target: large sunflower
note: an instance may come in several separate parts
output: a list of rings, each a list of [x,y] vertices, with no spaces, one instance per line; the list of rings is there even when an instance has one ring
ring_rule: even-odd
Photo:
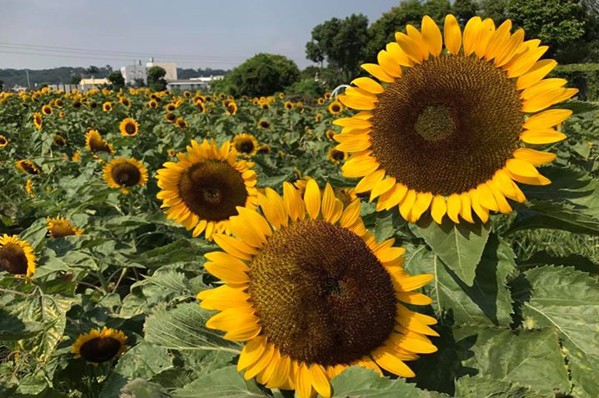
[[[186,153],[178,153],[178,162],[165,162],[163,168],[157,171],[158,186],[162,189],[156,196],[164,202],[161,207],[166,208],[167,217],[181,224],[188,230],[193,229],[193,237],[199,236],[204,231],[207,239],[211,239],[212,233],[225,231],[228,227],[230,217],[238,214],[238,207],[254,208],[257,202],[257,191],[255,187],[257,179],[256,172],[250,169],[254,164],[241,160],[236,162],[237,152],[227,140],[219,149],[214,141],[205,140],[200,144],[193,139]]]
[[[102,330],[98,329],[93,329],[89,332],[81,335],[77,338],[71,349],[76,358],[83,357],[87,362],[94,363],[101,363],[109,361],[121,355],[127,348],[126,342],[128,337],[122,331],[104,327]]]
[[[543,79],[556,65],[555,60],[538,60],[548,48],[536,40],[525,41],[522,28],[511,34],[511,21],[507,20],[496,29],[491,19],[472,18],[466,25],[463,34],[454,16],[447,15],[443,33],[428,15],[423,18],[421,32],[408,24],[406,33],[396,33],[396,42],[388,44],[378,55],[378,64],[366,64],[361,66],[380,81],[365,77],[356,79],[339,99],[348,107],[361,111],[352,117],[334,121],[344,130],[334,138],[339,142],[338,150],[353,153],[342,168],[345,177],[363,177],[355,189],[360,193],[371,191],[370,199],[378,198],[377,210],[398,206],[401,214],[408,221],[415,222],[430,208],[434,220],[440,224],[445,214],[456,224],[462,219],[473,223],[472,209],[484,223],[488,220],[490,211],[511,212],[506,198],[522,203],[526,199],[515,182],[537,185],[550,184],[534,167],[554,160],[554,154],[529,148],[523,144],[550,144],[566,138],[557,128],[573,112],[563,109],[545,109],[573,96],[578,90],[564,87],[566,80],[555,78]]]
[[[221,311],[206,322],[207,327],[224,331],[226,340],[245,341],[237,366],[246,379],[255,378],[270,388],[295,389],[300,398],[313,397],[313,390],[325,397],[331,397],[330,379],[348,367],[356,365],[373,369],[382,375],[382,369],[403,377],[413,377],[414,373],[403,361],[418,359],[418,354],[435,352],[436,348],[427,337],[439,335],[428,326],[436,323],[435,319],[408,309],[403,303],[425,305],[431,302],[430,298],[414,290],[429,282],[433,275],[409,276],[403,269],[403,248],[393,247],[394,239],[379,242],[367,231],[360,217],[360,203],[357,199],[345,208],[328,183],[322,195],[315,181],[309,180],[304,197],[290,184],[285,182],[283,198],[268,187],[258,200],[264,216],[255,211],[239,208],[239,215],[231,218],[230,229],[234,237],[216,234],[214,238],[224,251],[207,254],[206,270],[227,284],[198,294],[202,308]]]
[[[103,169],[103,178],[109,187],[120,189],[124,193],[129,193],[132,186],[142,186],[146,184],[148,177],[148,173],[146,167],[138,160],[134,158],[121,158],[112,159]]]
[[[0,269],[15,275],[24,275],[28,277],[32,276],[36,268],[36,258],[33,249],[29,243],[20,239],[15,235],[11,236],[4,234],[0,239]]]
[[[98,130],[92,129],[85,135],[87,149],[94,154],[100,152],[105,152],[109,154],[113,153],[112,145],[108,143],[103,139]]]
[[[47,226],[48,232],[52,238],[59,238],[67,236],[76,235],[82,235],[84,230],[75,226],[70,223],[70,221],[60,216],[53,218],[47,217]]]
[[[247,156],[252,156],[256,154],[258,149],[258,142],[256,138],[252,135],[246,133],[242,133],[235,136],[233,140],[233,145],[238,152],[243,154]]]
[[[121,122],[119,126],[119,130],[120,130],[122,136],[133,136],[137,135],[139,130],[139,126],[136,120],[132,118],[126,118],[121,121]]]

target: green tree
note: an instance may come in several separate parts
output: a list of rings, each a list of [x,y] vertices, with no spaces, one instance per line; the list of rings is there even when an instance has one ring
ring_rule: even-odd
[[[111,82],[112,88],[113,90],[117,90],[124,87],[125,85],[125,81],[120,71],[114,71],[109,74],[107,78]]]
[[[278,91],[283,91],[284,88],[296,82],[300,74],[298,67],[293,61],[281,55],[261,53],[249,59],[231,71],[216,87],[230,94],[237,96],[243,95],[254,96],[264,96],[271,95]]]
[[[425,14],[425,10],[423,5],[420,0],[409,0],[401,2],[399,6],[393,8],[384,14],[368,28],[368,35],[369,39],[366,47],[367,61],[372,62],[376,62],[377,55],[379,51],[385,48],[386,44],[394,40],[394,36],[395,32],[403,30],[406,24],[411,24],[416,26],[420,25],[422,18]]]
[[[312,40],[306,44],[306,52],[307,58],[315,62],[322,62],[323,59],[327,61],[328,66],[338,70],[344,81],[348,81],[352,76],[359,74],[359,65],[364,59],[365,54],[364,49],[368,42],[368,21],[367,17],[361,14],[353,14],[342,20],[333,18],[315,27],[312,31]]]
[[[444,22],[446,15],[452,12],[452,8],[449,0],[427,0],[423,5],[424,15],[428,15],[440,25],[442,26]],[[418,20],[418,25],[419,25],[422,18],[421,17],[419,22]]]
[[[0,91],[1,93],[4,89],[4,81],[2,80],[0,80]]]
[[[166,74],[166,70],[159,66],[153,66],[148,69],[147,74],[148,87],[155,91],[162,91],[166,89],[166,80],[163,78]]]
[[[80,82],[82,78],[82,76],[80,75],[72,75],[69,82],[71,84],[78,85]]]
[[[478,6],[476,2],[472,0],[454,0],[452,7],[452,11],[453,15],[455,15],[459,22],[463,25],[470,19],[475,16],[478,12]]]

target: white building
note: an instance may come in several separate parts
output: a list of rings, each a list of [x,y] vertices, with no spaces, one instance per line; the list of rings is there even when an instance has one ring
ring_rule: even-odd
[[[146,67],[142,65],[141,61],[139,61],[138,64],[132,65],[124,66],[120,68],[121,73],[125,81],[125,84],[134,84],[140,80],[145,84],[147,84],[147,71]]]
[[[171,81],[167,82],[167,89],[172,90],[172,89],[187,90],[191,90],[204,89],[209,88],[211,83],[216,80],[220,80],[224,78],[224,76],[220,75],[218,76],[202,77]]]
[[[167,72],[164,78],[167,82],[177,80],[177,68],[176,63],[172,62],[155,62],[151,57],[150,62],[146,63],[147,70],[153,66],[158,66],[162,68]]]
[[[79,83],[79,87],[81,91],[86,91],[93,88],[97,88],[104,85],[109,85],[112,83],[106,78],[92,78],[94,77],[87,79],[82,79]]]

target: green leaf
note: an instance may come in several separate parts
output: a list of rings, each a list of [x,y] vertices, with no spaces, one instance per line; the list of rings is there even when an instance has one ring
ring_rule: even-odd
[[[429,217],[421,221],[415,226],[411,228],[415,233],[423,237],[426,242],[448,267],[468,286],[472,286],[476,272],[476,267],[479,262],[486,244],[489,234],[489,224],[471,224],[467,223],[457,224],[452,223],[446,220],[443,224],[439,225]]]
[[[514,383],[538,391],[539,393],[568,392],[570,388],[567,370],[564,363],[564,359],[560,350],[558,335],[553,329],[516,331],[494,328],[484,329],[462,328],[454,328],[454,332],[458,341],[465,339],[473,342],[471,349],[472,357],[464,360],[463,364],[478,372],[477,376]]]
[[[476,377],[464,376],[456,381],[456,392],[455,397],[460,398],[478,398],[482,397],[489,398],[537,398],[545,397],[550,398],[554,397],[554,393],[542,395],[533,392],[529,389],[522,386],[516,386],[509,382],[504,380],[490,379],[492,378],[478,376]]]
[[[568,109],[572,110],[576,114],[581,114],[595,111],[599,109],[599,103],[590,102],[586,101],[573,100],[567,101],[559,104],[559,109]]]
[[[169,396],[159,384],[153,383],[140,378],[136,378],[123,386],[120,392],[119,398],[168,398]]]
[[[358,366],[354,366],[345,370],[331,381],[331,385],[333,390],[332,398],[357,397],[395,397],[399,398],[426,397],[441,397],[446,395],[437,393],[420,390],[413,384],[408,384],[403,378],[392,379],[381,377],[373,370]]]
[[[524,324],[529,327],[550,327],[555,329],[563,340],[587,355],[599,358],[599,325],[597,321],[599,317],[599,283],[585,273],[571,268],[561,268],[548,266],[534,269],[527,271],[525,275],[530,284],[527,292],[520,291],[513,293],[524,298],[522,305],[522,315],[524,319]]]
[[[599,357],[591,355],[581,351],[568,340],[563,341],[564,348],[568,362],[568,368],[570,372],[573,388],[571,395],[575,397],[586,398],[594,398],[599,397],[599,384],[597,381],[597,371],[599,368]]]
[[[392,237],[395,233],[395,228],[393,222],[393,214],[387,214],[386,216],[382,216],[379,212],[380,217],[376,217],[375,228],[374,232],[377,242],[379,242]]]
[[[0,341],[15,340],[27,339],[40,333],[44,330],[43,323],[32,321],[25,323],[17,317],[1,309],[0,310]]]
[[[142,342],[128,350],[120,359],[108,378],[103,384],[100,398],[106,398],[119,396],[119,392],[124,385],[130,380],[139,378],[147,380],[162,372],[173,368],[172,357],[166,349],[160,347],[156,347],[142,341]]]
[[[491,235],[476,268],[476,273],[471,286],[466,285],[436,254],[431,252],[424,246],[414,250],[407,250],[405,267],[411,274],[422,273],[429,273],[435,276],[434,280],[422,289],[433,299],[433,306],[439,318],[446,311],[456,323],[476,325],[498,325],[507,326],[511,323],[512,303],[511,295],[507,285],[507,275],[515,269],[514,255],[510,247],[504,242],[499,240],[496,235]]]
[[[261,391],[257,384],[251,380],[247,381],[239,374],[234,366],[229,366],[210,373],[199,378],[182,389],[175,390],[173,393],[173,398],[219,398],[223,397],[236,398],[259,397],[267,397],[268,395]]]
[[[192,350],[223,351],[232,352],[237,354],[240,352],[238,344],[229,341],[222,338],[220,334],[205,327],[206,321],[213,315],[207,311],[200,308],[197,303],[184,303],[171,310],[161,307],[157,308],[152,315],[148,316],[144,328],[146,341],[165,348],[181,350]]]
[[[546,201],[532,200],[524,207],[520,207],[517,212],[517,216],[510,228],[509,232],[526,229],[549,228],[565,230],[573,232],[599,235],[599,219],[586,215],[579,210],[572,209],[567,207],[561,203]]]
[[[131,259],[151,269],[156,269],[165,265],[193,263],[200,265],[203,260],[203,254],[216,249],[215,245],[203,243],[193,242],[189,239],[183,238],[161,247],[144,252],[141,256],[131,256]]]

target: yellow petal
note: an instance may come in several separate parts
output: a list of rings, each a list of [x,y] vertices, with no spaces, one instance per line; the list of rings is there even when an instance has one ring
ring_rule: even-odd
[[[543,165],[552,161],[556,158],[556,154],[548,152],[534,150],[529,148],[519,148],[514,151],[513,155],[516,159],[520,159],[528,162],[535,166]]]
[[[447,204],[444,196],[439,195],[435,195],[433,199],[431,208],[431,212],[433,219],[436,223],[441,224],[443,218],[447,211]]]
[[[237,370],[240,371],[257,362],[262,356],[266,348],[265,339],[263,336],[259,336],[249,341],[243,346],[237,365]]]
[[[298,396],[298,398],[312,398],[312,381],[310,371],[305,363],[301,363],[298,368],[295,381],[296,393]]]
[[[245,260],[250,260],[256,252],[254,248],[235,238],[224,234],[214,234],[213,237],[215,242],[224,250],[228,253],[238,258]]]
[[[521,159],[508,159],[506,162],[506,168],[511,174],[516,175],[523,177],[535,178],[539,176],[538,170],[530,163]]]
[[[496,55],[494,63],[498,67],[504,66],[506,64],[513,58],[516,53],[516,51],[522,43],[524,38],[524,29],[518,29],[509,39]]]
[[[390,76],[395,77],[400,77],[402,73],[400,65],[394,59],[386,50],[381,50],[377,56],[377,60],[384,72]],[[374,109],[373,107],[369,109]]]
[[[348,117],[350,118],[342,118],[334,120],[332,124],[343,127],[350,127],[363,129],[367,129],[371,127],[372,123],[368,120],[352,117]]]
[[[241,240],[247,244],[253,247],[258,248],[263,246],[266,241],[266,236],[259,230],[255,228],[251,225],[251,219],[238,215],[239,216],[234,216],[229,219],[229,228],[232,233]],[[241,207],[238,206],[238,211]]]
[[[369,92],[373,94],[379,94],[384,92],[384,88],[377,82],[367,77],[361,77],[353,80],[352,83],[360,88]]]
[[[523,127],[528,130],[545,130],[560,124],[570,117],[574,111],[567,109],[550,109],[545,111],[535,114],[531,116],[524,122]]]
[[[485,208],[494,211],[498,211],[498,206],[495,200],[492,192],[486,183],[482,183],[477,186],[476,190],[475,195],[477,195],[478,203]]]
[[[264,217],[254,210],[249,209],[244,207],[237,207],[238,213],[239,211],[239,216],[244,217],[254,228],[260,234],[266,237],[272,236],[272,230],[269,224]]]
[[[527,51],[524,51],[517,56],[512,59],[506,66],[509,79],[510,78],[519,77],[527,73],[532,69],[535,64],[547,50],[546,46]],[[556,67],[557,62],[552,60],[548,60],[555,64]]]
[[[207,328],[225,331],[233,331],[237,329],[246,327],[248,324],[253,325],[257,325],[257,318],[251,313],[243,309],[235,308],[231,308],[218,313],[210,318],[206,323]]]
[[[405,220],[408,220],[410,214],[415,201],[416,201],[416,193],[414,190],[410,189],[400,204],[400,213]]]
[[[342,171],[344,176],[350,178],[356,178],[365,176],[375,171],[380,165],[371,157],[367,155],[361,155],[358,153],[354,153],[344,164],[342,167]]]
[[[305,215],[305,205],[302,199],[299,191],[293,187],[293,185],[287,182],[283,182],[283,199],[287,213],[292,221],[293,220],[303,219]]]
[[[359,199],[356,199],[349,205],[345,208],[341,216],[340,225],[346,228],[352,226],[358,219],[360,214],[361,208],[361,203]]]
[[[246,273],[248,269],[247,265],[239,259],[227,253],[221,252],[213,252],[205,254],[205,256],[209,261],[204,264],[205,269],[214,276],[228,283],[238,284],[247,283],[249,279]]]
[[[428,54],[427,48],[421,44],[421,41],[413,38],[414,32],[418,32],[415,28],[410,25],[406,26],[412,28],[412,37],[400,32],[395,32],[395,38],[397,42],[401,48],[414,62],[419,63],[423,60],[427,58]]]
[[[439,28],[432,18],[427,15],[423,17],[421,27],[422,31],[422,35],[428,47],[429,51],[433,56],[437,56],[441,53],[443,44],[443,40],[441,32]]]
[[[337,97],[342,104],[350,108],[358,110],[371,110],[376,108],[376,102],[371,100],[366,97],[359,97],[344,95],[340,95]]]
[[[338,199],[337,199],[333,190],[328,182],[325,187],[322,202],[322,214],[324,219],[330,223],[334,224],[338,221],[341,216],[343,207],[343,203]]]
[[[265,369],[268,364],[270,363],[276,349],[272,344],[266,344],[265,350],[262,354],[261,358],[252,365],[248,367],[244,375],[244,379],[248,380],[254,377]]]
[[[462,36],[458,21],[453,15],[447,15],[445,19],[444,26],[444,39],[445,45],[449,53],[456,55],[459,53],[461,47],[462,41]]]
[[[377,183],[373,188],[370,196],[369,201],[373,200],[377,197],[387,192],[393,188],[395,186],[396,180],[394,177],[386,177],[386,178]]]
[[[200,307],[209,310],[217,310],[221,311],[230,308],[235,308],[243,306],[247,304],[248,295],[244,293],[243,288],[238,288],[227,285],[223,285],[216,288],[202,291],[196,297],[201,300]]]
[[[545,130],[536,130],[532,131],[528,130],[521,133],[520,138],[524,143],[538,145],[555,143],[563,140],[567,138],[567,136],[561,132],[554,130],[549,129]]]
[[[474,223],[474,220],[471,212],[472,208],[470,196],[468,192],[465,192],[460,195],[461,206],[460,211],[460,216],[465,220],[470,223]]]
[[[309,370],[312,385],[317,392],[323,397],[328,398],[331,396],[331,388],[330,383],[321,365],[315,363],[310,365]]]
[[[281,226],[288,226],[288,218],[285,210],[285,206],[282,198],[275,191],[270,188],[265,188],[265,195],[259,194],[258,197],[259,204],[263,213],[271,225],[276,229],[280,229]]]
[[[447,198],[447,215],[454,223],[459,224],[459,215],[461,208],[461,202],[460,195],[454,193]]]
[[[373,351],[372,356],[375,362],[382,368],[393,374],[403,377],[414,377],[415,373],[401,360],[391,353],[384,347],[380,347]]]
[[[502,193],[500,188],[493,179],[487,183],[487,185],[490,189],[493,195],[498,207],[498,211],[504,214],[508,214],[512,212],[512,209],[505,197]]]
[[[429,207],[433,198],[432,193],[428,192],[424,193],[420,192],[417,196],[416,200],[412,208],[411,214],[411,218],[410,222],[416,222],[421,216]]]
[[[520,97],[525,100],[527,100],[539,96],[541,96],[550,91],[561,88],[567,83],[567,79],[557,78],[548,78],[550,79],[545,79],[527,88],[521,93]]]
[[[540,81],[548,74],[557,66],[557,61],[546,59],[536,62],[528,72],[522,75],[517,79],[516,86],[517,90],[522,90],[527,88],[535,84]]]
[[[306,190],[304,196],[304,200],[306,207],[308,213],[312,219],[316,219],[320,211],[321,201],[321,196],[320,189],[317,184],[315,180],[311,179],[307,182]]]
[[[482,26],[482,20],[479,16],[475,16],[468,21],[464,29],[463,40],[464,54],[468,55],[472,54],[475,50],[476,39]]]
[[[487,209],[482,207],[479,202],[478,197],[477,191],[474,189],[469,191],[469,194],[472,208],[482,222],[485,223],[488,221],[489,217],[489,213]]]
[[[366,64],[362,64],[361,67],[373,76],[377,78],[380,81],[388,83],[393,83],[395,80],[395,78],[387,74],[380,65],[376,64],[368,63]]]
[[[380,182],[385,178],[385,172],[382,168],[366,176],[356,185],[355,189],[356,193],[362,193],[370,191]]]

